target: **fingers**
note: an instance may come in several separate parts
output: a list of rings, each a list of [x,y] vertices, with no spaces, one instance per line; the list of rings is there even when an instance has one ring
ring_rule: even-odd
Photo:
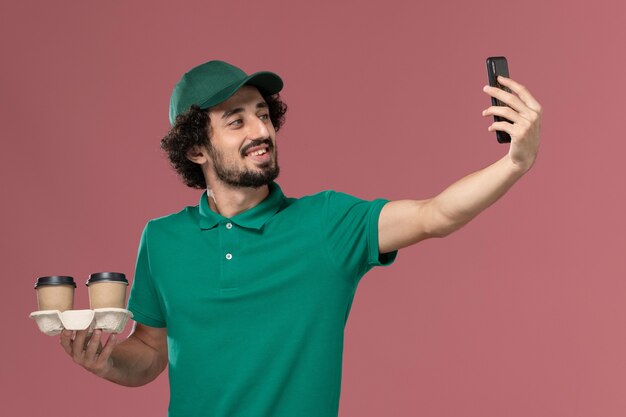
[[[513,124],[506,122],[495,122],[487,128],[490,131],[503,131],[507,133],[513,138],[517,132],[516,132]]]
[[[80,330],[75,332],[75,336],[72,342],[72,348],[71,355],[76,362],[80,361],[84,353],[85,340],[87,336],[87,330]]]
[[[101,330],[95,330],[89,342],[84,351],[85,353],[85,360],[89,362],[94,361],[97,354],[99,354],[100,343],[102,332]]]
[[[537,101],[531,94],[527,88],[521,84],[507,77],[499,76],[498,78],[498,82],[503,85],[507,87],[512,91],[516,93],[523,102],[531,109],[537,112],[541,112],[541,105]]]
[[[528,113],[530,109],[525,104],[520,98],[497,87],[485,86],[483,89],[484,92],[497,99],[509,106],[518,112],[523,113]]]
[[[498,76],[498,82],[509,91],[494,87],[484,86],[483,91],[506,105],[492,106],[483,111],[483,116],[491,115],[497,116],[497,120],[488,127],[489,131],[500,131],[508,133],[511,138],[511,145],[509,149],[509,158],[513,165],[520,168],[521,172],[525,172],[532,167],[536,157],[539,144],[539,137],[542,115],[542,109],[540,105],[524,86],[506,77]],[[499,120],[498,116],[507,119],[506,121]]]
[[[110,357],[113,350],[117,343],[117,338],[113,335],[109,336],[105,346],[102,346],[102,330],[95,330],[92,335],[88,335],[87,330],[75,331],[64,330],[61,334],[60,343],[68,355],[72,358],[74,362],[91,372],[97,375],[103,375],[112,365]]]
[[[488,128],[488,131],[503,131],[507,133],[511,136],[512,140],[515,141],[519,138],[523,137],[530,131],[531,127],[529,122],[522,124],[515,124],[504,121],[501,121],[492,123]]]
[[[511,121],[511,122],[518,123],[522,122],[522,117],[515,111],[509,107],[503,106],[492,106],[482,112],[482,116],[500,116],[505,118]]]
[[[504,103],[508,106],[493,106],[483,111],[483,115],[494,115],[504,117],[515,124],[527,125],[527,122],[534,123],[540,123],[542,109],[539,103],[535,100],[527,89],[522,85],[509,78],[499,76],[498,81],[504,86],[510,89],[513,93],[508,92],[496,87],[484,86],[483,91]]]
[[[115,334],[111,334],[108,339],[99,356],[97,360],[96,367],[103,368],[108,361],[111,354],[114,348],[117,344],[117,338]]]
[[[72,334],[73,332],[69,330],[63,330],[60,337],[60,343],[68,355],[72,356],[72,346],[71,348],[72,340]]]

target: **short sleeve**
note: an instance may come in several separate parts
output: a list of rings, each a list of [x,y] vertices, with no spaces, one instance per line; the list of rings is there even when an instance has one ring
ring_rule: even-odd
[[[161,301],[154,283],[150,265],[149,242],[149,233],[148,231],[150,222],[144,228],[140,241],[137,258],[135,272],[129,298],[128,308],[133,314],[133,319],[142,324],[153,327],[166,327],[165,319],[161,305]]]
[[[322,228],[332,262],[344,272],[359,278],[374,266],[386,266],[393,263],[397,255],[397,251],[383,254],[379,254],[378,235],[378,222],[381,210],[388,200],[380,199],[372,201],[362,200],[346,194],[328,190],[325,194],[326,197],[322,219]]]

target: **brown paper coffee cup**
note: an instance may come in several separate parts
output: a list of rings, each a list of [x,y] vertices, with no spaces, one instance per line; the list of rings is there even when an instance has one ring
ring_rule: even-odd
[[[126,308],[126,292],[128,284],[124,274],[111,272],[103,272],[99,273],[91,274],[87,282],[90,304],[90,309],[111,308]]]
[[[72,277],[68,276],[46,276],[38,278],[35,286],[37,297],[38,310],[55,310],[64,311],[73,309],[74,293],[76,285]]]

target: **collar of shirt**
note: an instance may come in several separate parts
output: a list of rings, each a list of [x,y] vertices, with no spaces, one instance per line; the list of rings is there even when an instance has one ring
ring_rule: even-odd
[[[281,207],[285,197],[280,188],[274,181],[269,186],[269,195],[259,204],[229,219],[215,212],[210,208],[208,200],[208,192],[205,190],[200,199],[199,207],[200,221],[200,226],[201,230],[212,229],[220,223],[227,220],[239,226],[247,228],[259,230]]]

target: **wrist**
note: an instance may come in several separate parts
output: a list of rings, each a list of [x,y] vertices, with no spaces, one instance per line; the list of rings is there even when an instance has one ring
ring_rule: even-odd
[[[534,158],[529,161],[515,161],[508,154],[506,158],[508,168],[513,176],[521,177],[525,174],[530,170],[534,163]]]

